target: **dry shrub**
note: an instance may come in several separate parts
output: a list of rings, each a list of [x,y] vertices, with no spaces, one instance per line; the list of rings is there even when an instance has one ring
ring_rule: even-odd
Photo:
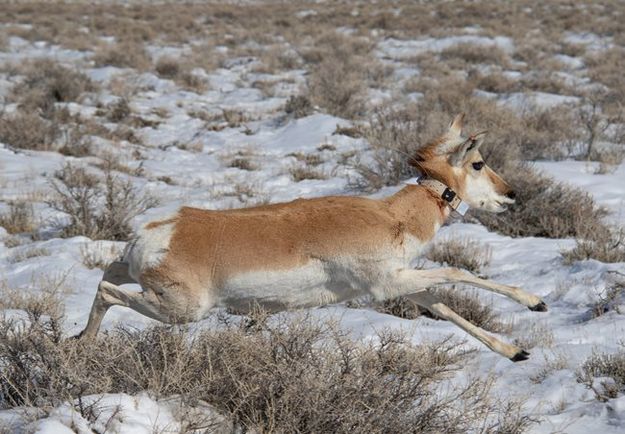
[[[318,166],[324,162],[323,158],[317,153],[313,153],[294,152],[286,155],[289,157],[294,157],[298,161],[303,163],[308,166]]]
[[[66,156],[83,157],[91,155],[92,141],[87,132],[88,128],[83,125],[74,124],[74,125],[65,127],[64,131],[61,132],[61,138],[59,141],[59,145],[58,152]]]
[[[365,107],[366,86],[361,73],[361,68],[348,58],[335,58],[325,60],[313,69],[308,82],[310,97],[316,104],[327,110],[330,114],[348,119],[356,118],[364,113]]]
[[[127,98],[120,98],[114,102],[109,104],[103,109],[98,110],[97,114],[106,117],[107,120],[111,122],[118,123],[123,122],[129,119],[132,114],[132,110],[130,106]]]
[[[596,224],[590,226],[590,222],[587,222],[592,230],[585,231],[579,234],[576,240],[576,245],[573,249],[561,252],[566,264],[570,264],[576,261],[592,259],[608,263],[625,262],[625,245],[624,241],[625,233],[623,228],[615,228]]]
[[[137,41],[122,42],[97,49],[93,58],[97,66],[113,66],[125,68],[132,68],[140,70],[146,70],[150,65],[151,61],[142,43]]]
[[[544,365],[528,378],[534,383],[537,384],[543,383],[553,372],[558,371],[565,369],[569,369],[570,367],[569,357],[565,354],[561,353],[556,353],[554,352],[552,356],[548,356],[547,354],[543,354],[544,362]]]
[[[625,157],[625,152],[621,149],[610,148],[612,149],[606,149],[594,152],[593,159],[599,162],[599,164],[595,169],[593,173],[596,174],[607,174],[615,172],[618,168],[622,162]]]
[[[19,263],[31,258],[43,256],[49,256],[50,252],[46,249],[37,247],[31,247],[27,248],[21,249],[11,255],[8,259],[10,263]]]
[[[521,90],[528,91],[526,90],[563,95],[570,95],[575,92],[568,86],[564,80],[556,75],[553,70],[547,70],[532,71],[526,74],[520,79],[519,86]]]
[[[468,238],[462,238],[458,239],[450,238],[448,239],[435,242],[427,252],[426,257],[433,261],[453,267],[463,268],[475,274],[481,273],[482,269],[490,263],[491,255],[491,249],[476,240]]]
[[[353,189],[369,192],[375,191],[385,186],[396,185],[403,180],[412,176],[416,172],[410,164],[411,159],[416,153],[417,148],[427,142],[424,136],[431,132],[432,126],[427,123],[428,115],[416,106],[409,106],[400,109],[386,108],[376,110],[370,122],[370,126],[364,133],[374,151],[372,164],[364,164],[359,161],[356,162],[354,167],[359,177],[350,180],[350,185]],[[440,119],[435,124],[439,127],[437,132],[427,137],[428,141],[436,134],[441,133],[447,120]]]
[[[616,46],[609,49],[595,51],[584,59],[589,69],[589,75],[592,80],[601,83],[608,89],[603,102],[603,109],[607,112],[614,110],[620,110],[622,103],[625,99],[625,78],[622,72],[625,67],[625,49],[621,46]]]
[[[94,86],[90,79],[82,73],[64,66],[49,59],[33,61],[24,67],[24,79],[15,86],[12,91],[12,97],[19,102],[19,106],[26,111],[37,111],[45,117],[51,117],[55,103],[76,101],[85,92],[94,90]]]
[[[512,237],[526,237],[531,236],[553,238],[581,237],[601,227],[600,219],[605,215],[605,211],[597,207],[593,199],[588,193],[552,179],[536,172],[530,167],[526,165],[521,165],[504,171],[502,175],[516,193],[516,202],[508,207],[508,211],[501,214],[495,214],[478,211],[473,212],[480,222],[490,229]]]
[[[242,170],[249,171],[253,171],[258,169],[257,165],[247,158],[243,157],[235,157],[228,163],[228,167],[235,168]]]
[[[583,131],[577,127],[578,124],[574,109],[570,106],[558,106],[550,108],[534,108],[523,112],[521,116],[520,135],[518,139],[518,145],[524,159],[529,160],[538,160],[542,159],[557,160],[568,157],[572,147],[582,139]]]
[[[300,59],[296,53],[283,46],[275,45],[270,48],[263,50],[260,54],[260,59],[263,65],[255,69],[258,72],[263,72],[271,74],[276,74],[281,71],[297,69],[300,65]]]
[[[34,212],[32,203],[21,200],[9,202],[9,208],[8,212],[0,214],[0,225],[10,234],[15,234],[33,232],[36,228],[36,222],[34,216]]]
[[[495,93],[508,93],[516,91],[518,88],[518,83],[517,81],[507,77],[499,72],[490,72],[486,74],[476,72],[471,75],[477,89]]]
[[[191,65],[181,59],[164,56],[164,57],[159,58],[154,68],[160,77],[173,80],[185,89],[196,91],[203,91],[206,87],[206,82],[200,77],[191,71]]]
[[[504,67],[508,64],[508,57],[502,49],[496,46],[486,47],[479,45],[467,43],[460,43],[445,49],[440,53],[440,59],[446,62],[460,59],[463,63],[474,64],[492,64]]]
[[[625,351],[622,349],[615,353],[593,353],[589,358],[585,360],[577,374],[577,380],[593,390],[596,398],[600,401],[606,401],[617,397],[617,395],[625,390]],[[606,377],[611,380],[606,382]]]
[[[284,109],[287,114],[292,116],[297,119],[310,115],[314,109],[312,104],[309,98],[303,95],[297,95],[295,96],[291,95],[285,104]]]
[[[289,170],[291,177],[294,182],[300,182],[304,180],[323,180],[327,179],[327,175],[320,170],[313,167],[308,166],[296,165],[297,166],[292,166]]]
[[[621,313],[619,306],[623,295],[625,291],[625,282],[614,282],[603,290],[597,294],[597,300],[592,305],[589,312],[590,319],[595,319],[611,311],[615,311],[617,313]]]
[[[173,79],[177,77],[181,71],[180,63],[179,59],[164,56],[164,57],[159,58],[155,66],[155,70],[160,76],[164,78]]]
[[[241,126],[246,122],[250,120],[246,114],[242,111],[239,111],[234,109],[222,109],[222,116],[223,120],[227,125],[228,128],[237,128]]]
[[[260,432],[296,432],[375,433],[404,431],[461,433],[469,431],[495,432],[505,424],[498,416],[508,405],[492,401],[488,395],[490,383],[472,379],[453,384],[448,381],[467,357],[449,340],[416,346],[406,336],[381,331],[375,343],[356,343],[331,323],[323,323],[306,316],[289,319],[282,317],[267,321],[266,315],[255,312],[248,321],[224,321],[220,327],[191,333],[173,327],[153,327],[142,331],[118,329],[93,340],[62,340],[59,314],[32,315],[28,304],[15,306],[27,310],[29,321],[4,318],[0,320],[0,385],[3,407],[29,406],[51,408],[65,402],[73,402],[77,411],[86,416],[98,411],[97,402],[88,406],[76,399],[84,395],[106,393],[136,393],[146,390],[157,398],[178,396],[189,408],[206,401],[232,420],[237,430]],[[516,425],[522,432],[529,423],[527,416],[519,415]]]
[[[207,83],[204,79],[190,71],[186,70],[179,74],[177,82],[181,86],[185,89],[190,91],[201,92],[205,91],[208,87]]]
[[[369,42],[358,38],[349,37],[336,33],[329,33],[319,38],[315,45],[315,49],[304,54],[304,58],[313,64],[308,82],[309,92],[309,97],[314,104],[324,108],[332,115],[350,119],[358,117],[364,114],[365,108],[368,76],[375,64],[375,60],[369,54],[371,47]]]
[[[68,164],[56,173],[52,186],[55,193],[54,197],[48,201],[48,205],[58,211],[65,213],[70,219],[70,224],[63,228],[63,235],[67,237],[82,235],[94,239],[127,240],[131,233],[130,221],[136,216],[155,205],[155,199],[145,195],[139,196],[130,181],[125,181],[114,175],[109,167],[105,172],[104,180],[90,173],[83,168]]]
[[[59,128],[52,122],[47,121],[36,114],[19,111],[10,114],[4,113],[0,113],[0,141],[14,148],[46,151],[51,149],[60,132]]]
[[[621,143],[625,138],[625,129],[623,125],[625,121],[625,111],[620,104],[616,108],[611,106],[609,90],[597,91],[585,96],[580,106],[576,112],[578,121],[584,130],[583,140],[585,147],[578,157],[601,162],[609,165],[620,164],[623,158],[623,149],[614,148],[598,147],[599,142]]]
[[[381,303],[373,305],[378,312],[392,315],[400,318],[412,320],[417,318],[425,312],[425,310],[407,298],[402,296],[385,300]]]

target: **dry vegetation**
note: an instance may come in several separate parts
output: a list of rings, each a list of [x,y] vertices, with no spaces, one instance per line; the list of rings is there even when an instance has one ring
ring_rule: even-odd
[[[458,239],[450,238],[449,239],[437,241],[430,248],[426,254],[427,258],[433,261],[453,267],[463,268],[475,274],[480,274],[483,268],[490,263],[491,255],[491,251],[489,247],[483,245],[476,240],[468,238],[462,238]]]
[[[54,111],[54,104],[57,103],[77,101],[85,92],[90,92],[96,89],[87,76],[71,67],[67,67],[48,59],[43,59],[21,64],[18,70],[23,79],[12,89],[12,97],[18,104],[21,109],[28,112],[37,112],[49,119]]]
[[[56,179],[51,183],[56,195],[47,203],[50,207],[67,215],[70,219],[70,224],[63,227],[62,231],[63,235],[69,237],[79,235],[83,235],[92,239],[127,240],[131,233],[130,220],[156,204],[155,200],[148,195],[139,196],[130,181],[123,180],[112,172],[110,168],[105,169],[104,180],[82,168],[68,164],[56,173]]]
[[[73,402],[77,411],[89,421],[98,411],[98,402],[87,405],[77,397],[91,394],[123,392],[132,394],[146,390],[156,398],[178,395],[186,407],[198,406],[200,402],[209,402],[239,429],[260,432],[335,432],[339,433],[402,432],[438,432],[461,433],[472,430],[483,432],[523,432],[531,423],[512,403],[491,402],[488,397],[490,383],[471,378],[451,386],[446,382],[470,355],[456,351],[454,343],[448,340],[414,347],[403,335],[381,331],[375,344],[356,343],[330,323],[320,323],[306,316],[268,320],[267,315],[256,310],[248,321],[223,321],[220,327],[193,333],[178,328],[156,327],[140,331],[118,329],[91,341],[64,339],[61,333],[63,317],[55,288],[39,297],[23,297],[5,288],[2,299],[4,308],[21,309],[26,312],[27,320],[4,317],[0,319],[0,386],[4,408],[27,405],[48,409],[65,402]]]
[[[9,203],[9,210],[0,214],[0,225],[10,234],[30,233],[35,231],[37,227],[32,203],[25,201],[14,201]]]
[[[595,353],[585,361],[578,373],[578,381],[594,391],[597,400],[604,401],[615,398],[625,390],[625,351],[622,349],[617,352],[612,354],[604,353]]]
[[[570,264],[576,261],[591,259],[609,263],[625,262],[625,247],[624,240],[625,234],[623,228],[617,228],[600,225],[592,225],[589,230],[583,233],[581,237],[576,240],[576,245],[573,249],[561,252],[566,264]]]
[[[623,295],[625,292],[625,282],[614,282],[596,294],[596,299],[591,306],[589,313],[589,319],[594,319],[604,315],[605,314],[612,311],[620,314],[621,312],[619,307],[622,302]]]

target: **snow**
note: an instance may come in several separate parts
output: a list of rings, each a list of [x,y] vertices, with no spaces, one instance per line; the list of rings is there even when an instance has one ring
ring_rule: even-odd
[[[507,94],[499,98],[499,102],[503,105],[514,110],[522,110],[532,108],[552,108],[561,105],[578,103],[580,99],[579,97],[562,95],[536,91],[534,92],[527,92],[523,93],[519,92],[515,92]]]
[[[351,152],[366,157],[366,140],[333,134],[338,126],[350,126],[352,122],[319,112],[300,119],[285,118],[280,110],[287,97],[305,77],[301,70],[265,77],[250,71],[258,62],[254,57],[229,58],[220,69],[204,74],[210,85],[202,94],[181,90],[174,82],[146,72],[131,78],[141,90],[130,100],[134,113],[150,120],[156,107],[168,111],[157,128],[146,127],[137,131],[146,146],[137,147],[98,139],[98,149],[109,147],[122,157],[140,149],[144,177],[128,177],[142,193],[156,195],[162,204],[133,220],[134,227],[186,204],[215,209],[239,207],[262,201],[279,202],[297,198],[348,193],[346,187],[350,169],[338,163]],[[359,339],[372,339],[382,327],[407,330],[416,343],[452,335],[479,353],[464,370],[495,379],[495,391],[502,396],[526,399],[525,409],[540,420],[530,432],[613,433],[625,431],[625,396],[603,403],[595,400],[592,392],[577,382],[575,372],[592,350],[616,351],[625,333],[625,316],[612,312],[591,320],[586,313],[613,276],[610,271],[625,272],[625,264],[604,264],[594,260],[564,265],[560,252],[575,245],[573,239],[512,238],[489,232],[483,226],[459,222],[442,228],[436,238],[471,237],[491,247],[494,257],[484,273],[495,281],[519,286],[544,298],[551,308],[548,313],[535,313],[493,294],[480,291],[480,297],[516,327],[506,340],[522,337],[538,326],[553,334],[552,343],[531,348],[532,359],[516,365],[492,353],[452,324],[422,317],[410,322],[367,309],[351,309],[339,304],[312,310],[313,316],[340,318],[341,325]],[[41,239],[13,248],[0,241],[0,277],[9,287],[37,292],[41,278],[63,281],[67,336],[73,335],[84,327],[102,271],[88,268],[81,262],[84,249],[104,252],[123,249],[124,243],[94,242],[82,236],[64,239],[51,236],[55,220],[63,217],[45,205],[53,174],[67,161],[78,161],[53,152],[14,151],[0,144],[0,211],[6,209],[6,202],[27,196],[39,198],[37,208],[43,217]],[[85,419],[69,402],[32,421],[18,410],[0,410],[0,420],[36,433],[111,432],[119,433],[180,432],[180,422],[170,404],[141,393],[136,395],[110,394],[82,397],[85,402],[99,401],[100,412],[94,420]],[[537,168],[588,193],[611,212],[610,221],[625,224],[625,166],[621,165],[612,173],[595,175],[595,162],[535,162]],[[475,44],[514,52],[514,43],[511,38],[479,36],[472,27],[466,35],[412,40],[385,39],[378,46],[378,56],[401,60],[426,52],[436,53],[458,44]],[[0,62],[47,56],[65,62],[82,62],[87,54],[11,37],[8,51],[0,53]],[[576,97],[536,92],[499,96],[482,92],[481,96],[498,98],[499,103],[515,108],[548,107],[579,102]],[[204,121],[189,114],[195,109],[218,115],[225,109],[244,111],[249,118],[240,125],[211,130]],[[317,154],[323,159],[318,167],[327,179],[294,182],[288,170],[299,164],[297,154]],[[119,322],[140,328],[156,322],[123,307],[113,307],[104,319],[103,329],[111,329]],[[124,68],[105,67],[84,69],[91,79],[104,86],[114,78],[132,73]],[[286,82],[283,93],[269,99],[251,84],[259,79]],[[591,34],[570,34],[565,41],[603,47],[610,42]],[[259,167],[253,171],[239,170],[226,164],[238,153],[242,153]],[[549,361],[561,356],[566,364],[546,374],[542,382],[533,381]],[[246,204],[233,193],[237,185],[253,186],[257,194]],[[580,59],[558,54],[557,59],[576,72],[585,66]],[[95,115],[95,106],[71,103],[70,110],[89,118]],[[395,71],[397,78],[410,78],[419,72],[406,66]],[[46,253],[16,262],[15,256],[37,248]],[[118,99],[104,90],[96,99],[105,105]],[[150,47],[155,58],[178,51]],[[11,83],[0,78],[0,96]],[[392,193],[397,188],[387,188],[373,196],[378,197]],[[298,19],[314,15],[314,11],[298,11]],[[198,145],[199,153],[184,149],[184,145]],[[158,179],[167,176],[176,181],[172,186]],[[198,328],[211,326],[209,320],[193,325]],[[6,240],[4,230],[0,228],[0,240]],[[384,99],[384,93],[375,93],[375,98]],[[508,71],[516,79],[519,72]]]
[[[90,434],[94,432],[110,432],[122,434],[151,434],[155,432],[166,434],[173,434],[181,432],[181,424],[166,404],[157,402],[144,392],[134,396],[119,394],[89,395],[83,398],[83,403],[85,407],[97,402],[98,413],[93,420],[88,420],[77,411],[74,405],[65,404],[51,411],[48,416],[31,423],[26,428],[31,432],[39,434],[53,433],[66,434]]]
[[[462,44],[472,44],[488,48],[491,47],[496,47],[501,49],[505,52],[510,53],[514,52],[514,42],[511,38],[500,36],[492,37],[472,35],[461,35],[438,38],[425,38],[417,40],[401,40],[390,38],[383,41],[378,44],[378,49],[382,56],[394,59],[401,59],[410,58],[427,52],[438,53],[452,47]]]

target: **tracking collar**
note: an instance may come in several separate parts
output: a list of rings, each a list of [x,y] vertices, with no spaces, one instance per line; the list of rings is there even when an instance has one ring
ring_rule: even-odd
[[[450,207],[460,215],[464,216],[470,207],[466,202],[462,201],[455,191],[450,188],[443,183],[434,179],[423,177],[415,177],[404,181],[404,184],[411,185],[421,185],[433,192],[437,196],[444,200]]]

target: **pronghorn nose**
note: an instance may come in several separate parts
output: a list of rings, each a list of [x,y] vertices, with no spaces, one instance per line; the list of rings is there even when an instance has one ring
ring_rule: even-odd
[[[516,193],[512,190],[510,190],[506,195],[509,199],[514,200],[516,197]]]

